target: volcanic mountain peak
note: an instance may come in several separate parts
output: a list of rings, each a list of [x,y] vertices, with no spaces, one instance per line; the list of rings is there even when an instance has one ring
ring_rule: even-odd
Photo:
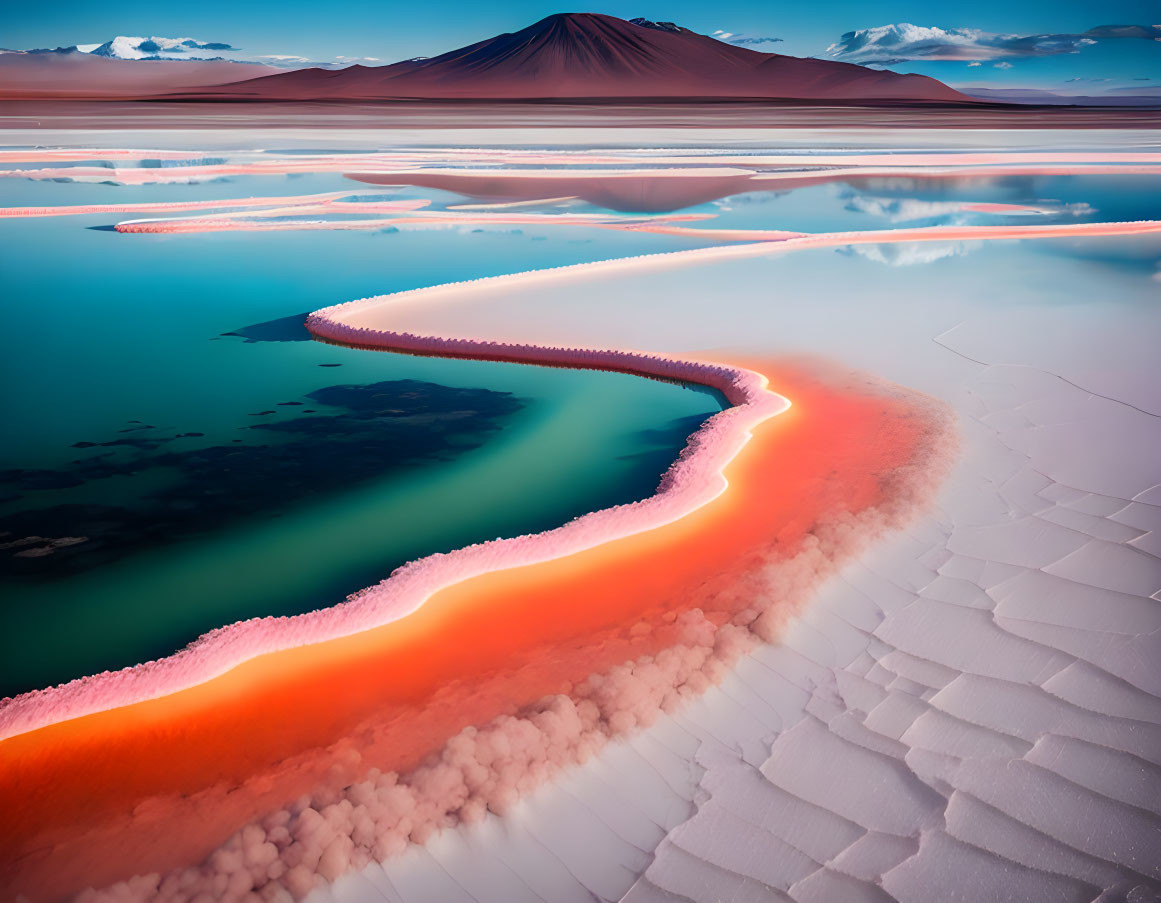
[[[558,13],[518,31],[502,34],[440,55],[377,67],[354,67],[336,72],[313,69],[256,79],[203,92],[208,95],[242,98],[298,100],[437,99],[527,100],[562,98],[592,100],[619,98],[713,100],[733,98],[760,99],[796,99],[850,102],[881,100],[972,103],[977,102],[931,78],[863,68],[853,64],[769,54],[730,44],[670,23],[639,19],[629,21],[598,13]]]

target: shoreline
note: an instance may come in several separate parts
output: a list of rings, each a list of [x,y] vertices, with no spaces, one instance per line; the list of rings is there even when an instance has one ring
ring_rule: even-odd
[[[824,234],[746,244],[614,259],[428,287],[350,302],[313,312],[306,325],[314,335],[352,346],[533,364],[576,366],[581,369],[607,369],[699,383],[721,391],[733,407],[710,418],[689,439],[685,450],[663,478],[656,495],[639,503],[590,513],[547,533],[498,540],[405,564],[378,587],[364,589],[335,606],[288,618],[254,618],[213,630],[169,657],[113,672],[90,676],[0,701],[0,741],[60,722],[168,695],[209,681],[258,656],[348,636],[378,627],[419,609],[426,594],[481,573],[545,561],[663,526],[695,511],[724,491],[721,470],[744,444],[752,426],[789,408],[790,401],[768,390],[763,376],[752,371],[637,352],[513,344],[467,338],[413,335],[359,324],[358,313],[390,303],[506,284],[567,278],[619,269],[647,269],[710,259],[744,257],[794,249],[877,243],[1161,233],[1161,220],[1136,223],[1101,223],[1030,226],[935,227]],[[398,599],[367,599],[368,594],[395,591]],[[541,546],[561,542],[551,553]]]
[[[509,355],[490,342],[462,343],[456,349],[460,356],[528,363],[571,364],[581,369],[606,369],[698,383],[720,391],[734,406],[710,418],[689,438],[685,450],[663,477],[657,493],[647,500],[591,513],[546,533],[502,539],[422,558],[397,570],[377,587],[368,587],[335,606],[287,618],[254,618],[214,630],[169,657],[120,670],[86,677],[0,701],[0,742],[55,724],[169,695],[205,683],[256,657],[351,636],[385,625],[419,609],[425,598],[440,589],[489,571],[542,562],[631,536],[676,521],[715,498],[726,488],[720,472],[746,441],[751,427],[789,408],[789,401],[765,388],[765,378],[750,371],[629,352],[603,352],[578,349],[528,349]],[[312,332],[334,340],[352,337],[342,327],[328,328],[314,313]],[[445,344],[438,338],[409,344],[410,350],[436,354]]]

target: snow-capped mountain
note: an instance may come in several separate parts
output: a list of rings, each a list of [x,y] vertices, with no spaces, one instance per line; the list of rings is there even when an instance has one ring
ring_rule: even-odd
[[[75,46],[78,51],[98,56],[126,60],[184,60],[239,59],[238,51],[229,44],[217,42],[204,42],[188,37],[170,38],[154,36],[150,37],[119,36],[101,44],[82,44]]]
[[[118,36],[103,43],[90,43],[20,51],[28,54],[60,56],[70,54],[123,61],[170,61],[194,63],[198,62],[225,61],[284,69],[297,69],[307,65],[323,68],[337,68],[355,61],[355,58],[340,57],[332,61],[316,61],[297,54],[257,54],[245,52],[227,43],[201,40],[189,37],[133,36]]]

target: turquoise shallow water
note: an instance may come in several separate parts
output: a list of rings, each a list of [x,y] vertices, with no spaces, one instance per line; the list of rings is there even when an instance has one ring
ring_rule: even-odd
[[[298,612],[332,604],[417,556],[489,538],[550,528],[586,511],[647,496],[693,428],[723,403],[714,393],[623,375],[420,358],[345,349],[310,341],[297,326],[298,315],[329,304],[402,288],[673,247],[658,236],[593,236],[592,231],[561,229],[539,242],[518,231],[339,232],[154,236],[92,230],[127,217],[103,216],[0,221],[6,329],[3,333],[4,421],[15,440],[1,448],[3,541],[84,536],[86,541],[37,558],[15,555],[39,543],[18,544],[4,552],[4,600],[0,613],[1,691],[11,693],[164,655],[211,628],[245,617]],[[222,185],[124,187],[7,181],[0,186],[4,206],[226,196]],[[328,191],[338,178],[266,178],[238,194]]]

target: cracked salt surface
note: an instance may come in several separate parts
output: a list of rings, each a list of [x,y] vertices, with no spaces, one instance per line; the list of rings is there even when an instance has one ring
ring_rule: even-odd
[[[829,901],[1161,901],[1161,518],[1161,366],[1154,351],[1161,318],[1151,280],[1061,257],[1039,257],[1023,242],[903,271],[823,251],[656,275],[598,286],[560,287],[549,314],[543,298],[516,291],[486,311],[516,324],[533,307],[585,342],[584,320],[600,323],[601,339],[641,347],[703,347],[751,335],[750,349],[815,351],[943,398],[959,411],[965,449],[932,514],[874,549],[829,582],[779,645],[760,648],[703,698],[519,805],[514,815],[444,834],[432,844],[317,893],[312,900],[424,900]],[[1069,304],[1032,304],[1003,276],[1007,267],[1038,273]],[[665,304],[662,335],[644,332],[650,310]],[[706,296],[715,298],[712,324],[703,315]],[[391,890],[371,897],[366,882]]]

